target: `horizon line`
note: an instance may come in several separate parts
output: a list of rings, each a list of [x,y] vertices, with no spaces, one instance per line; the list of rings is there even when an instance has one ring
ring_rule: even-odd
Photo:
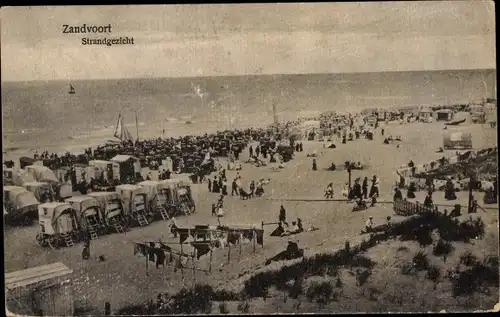
[[[143,77],[123,77],[119,78],[115,77],[105,78],[72,79],[47,79],[25,80],[2,80],[0,84],[9,83],[20,83],[43,82],[51,82],[64,81],[68,82],[89,81],[121,80],[160,79],[197,79],[202,78],[225,77],[236,77],[277,76],[281,75],[283,76],[306,75],[322,75],[345,74],[363,74],[386,73],[422,72],[435,72],[458,71],[496,71],[496,68],[463,68],[461,69],[445,69],[423,70],[410,70],[388,71],[341,72],[302,73],[281,73],[259,74],[222,75],[178,76]]]

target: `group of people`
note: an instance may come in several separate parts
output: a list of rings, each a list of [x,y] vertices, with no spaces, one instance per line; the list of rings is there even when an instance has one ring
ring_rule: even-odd
[[[369,178],[365,177],[361,185],[360,182],[360,178],[356,178],[354,181],[354,185],[349,189],[347,187],[343,194],[350,200],[361,200],[371,198],[375,198],[379,197],[379,181],[376,175],[373,175],[371,182],[370,189],[368,192],[368,179]],[[333,198],[334,196],[333,182],[327,185],[324,196],[326,198]],[[348,187],[348,184],[345,185]]]
[[[286,210],[282,204],[280,208],[278,220],[278,227],[269,235],[274,236],[281,236],[299,233],[304,231],[302,221],[299,217],[296,221],[292,221],[291,227],[289,224],[286,220]]]

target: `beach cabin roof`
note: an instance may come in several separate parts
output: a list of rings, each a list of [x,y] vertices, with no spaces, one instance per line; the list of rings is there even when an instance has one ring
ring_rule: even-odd
[[[434,112],[430,109],[422,109],[418,112],[423,113],[431,113]]]
[[[49,183],[45,182],[33,181],[31,182],[27,182],[23,184],[23,186],[38,187],[45,187],[49,185]]]
[[[65,198],[65,202],[82,203],[87,201],[88,200],[93,200],[96,198],[86,195],[82,195],[84,196],[76,196],[70,197],[66,199]]]
[[[137,185],[147,187],[155,187],[157,186],[159,182],[154,180],[145,180],[147,181],[143,181],[137,184]]]
[[[104,165],[114,163],[114,162],[103,160],[90,160],[89,163],[89,165],[95,164],[98,165]]]
[[[166,179],[168,180],[163,180],[159,182],[159,186],[160,185],[168,184],[166,185],[170,187],[168,188],[177,188],[185,186],[189,186],[189,183],[182,179]]]
[[[67,203],[55,202],[48,202],[50,203],[45,203],[38,205],[39,217],[40,220],[45,219],[49,219],[53,222],[57,219],[68,210],[72,209],[71,205]]]
[[[5,273],[5,286],[8,291],[11,291],[21,287],[25,287],[36,286],[36,285],[50,280],[56,278],[65,276],[73,273],[73,270],[68,267],[60,262],[44,265],[26,269],[8,273]]]
[[[118,190],[123,190],[134,191],[140,188],[143,188],[140,186],[129,184],[123,184],[116,186],[117,191]]]
[[[57,202],[47,202],[49,203],[44,203],[39,205],[40,207],[45,208],[51,209],[55,209],[62,206],[66,207],[69,206],[67,203]]]
[[[35,164],[31,165],[29,165],[25,167],[26,170],[30,169],[37,172],[43,172],[47,170],[51,170],[49,168],[43,165]]]
[[[21,192],[25,192],[27,191],[24,187],[16,186],[12,186],[8,185],[10,186],[3,186],[3,187],[4,192],[17,192],[17,191]]]
[[[138,159],[134,157],[129,155],[123,155],[119,154],[121,155],[117,155],[111,159],[111,161],[121,163],[131,160],[136,160]]]
[[[449,109],[441,109],[436,112],[440,113],[453,113],[453,110]]]
[[[25,167],[25,170],[29,172],[29,173],[33,173],[33,177],[38,181],[45,181],[58,182],[58,180],[53,171],[47,167],[42,165],[30,165]]]
[[[101,197],[110,197],[114,196],[114,197],[110,199],[118,198],[120,198],[119,197],[118,193],[114,192],[92,192],[87,194],[87,195],[95,198]]]
[[[72,207],[73,209],[82,213],[86,210],[93,207],[99,207],[99,201],[95,198],[90,196],[84,195],[86,196],[76,196],[65,199],[65,202],[69,203]]]

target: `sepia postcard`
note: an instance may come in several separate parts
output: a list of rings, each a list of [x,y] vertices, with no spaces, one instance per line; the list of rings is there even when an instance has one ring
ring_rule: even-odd
[[[2,7],[1,11],[1,76],[5,299],[7,316],[56,316],[355,313],[499,311],[499,228],[495,9],[493,1],[297,3]]]

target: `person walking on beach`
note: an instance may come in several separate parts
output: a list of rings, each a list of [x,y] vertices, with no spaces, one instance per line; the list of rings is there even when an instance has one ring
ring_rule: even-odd
[[[279,215],[279,223],[283,223],[284,224],[288,227],[289,225],[286,221],[286,211],[283,205],[281,205]]]
[[[374,175],[372,181],[372,185],[370,189],[370,193],[369,196],[372,197],[374,196],[377,197],[379,196],[379,183],[377,178],[376,175]]]
[[[219,181],[218,185],[220,192],[221,194],[223,190],[223,178],[221,177],[219,177]]]
[[[257,145],[255,151],[255,155],[258,159],[260,152],[260,147],[258,146]]]
[[[368,192],[368,179],[369,178],[365,177],[362,184],[362,194],[365,199],[367,198]]]
[[[225,178],[224,178],[222,182],[222,194],[224,195],[228,195],[227,186],[227,182]]]
[[[90,242],[91,238],[89,233],[85,240],[84,247],[82,253],[82,257],[85,261],[86,260],[90,258]]]
[[[362,193],[362,189],[360,184],[359,183],[360,178],[356,178],[355,181],[355,183],[352,189],[348,198],[351,199],[361,199],[363,198]]]
[[[256,181],[252,180],[249,187],[250,191],[250,197],[254,197],[255,193],[255,182]]]
[[[333,189],[333,183],[331,183],[327,186],[324,197],[328,199],[331,198],[333,198],[334,194]]]
[[[218,176],[214,176],[214,178],[212,184],[212,192],[214,193],[218,193],[220,192],[219,187],[219,183],[217,177]]]
[[[431,208],[432,208],[433,204],[432,196],[432,192],[433,191],[429,190],[427,195],[426,196],[424,200],[424,207]]]
[[[317,163],[315,158],[313,158],[312,165],[312,169],[313,171],[317,171]]]
[[[252,158],[253,156],[253,149],[252,145],[250,145],[249,150],[249,157]]]
[[[233,178],[232,185],[232,189],[231,196],[235,196],[234,195],[235,192],[237,196],[238,194],[238,187],[236,181],[236,177],[234,180]]]

